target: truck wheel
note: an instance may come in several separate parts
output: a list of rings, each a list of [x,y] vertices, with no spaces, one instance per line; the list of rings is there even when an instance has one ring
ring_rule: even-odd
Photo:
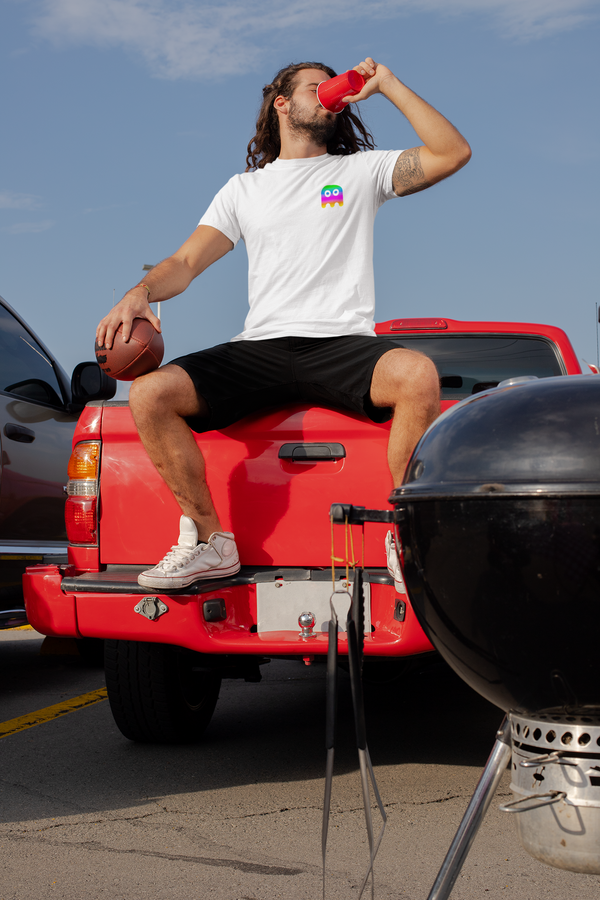
[[[108,697],[115,722],[124,736],[133,741],[148,743],[178,743],[198,741],[211,718],[218,698],[221,681],[219,674],[193,670],[198,665],[196,656],[193,652],[161,644],[121,640],[105,640],[105,669]]]

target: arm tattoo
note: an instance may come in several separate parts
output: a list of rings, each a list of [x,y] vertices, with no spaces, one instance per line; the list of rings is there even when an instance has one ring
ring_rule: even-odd
[[[404,151],[399,155],[393,172],[392,181],[394,191],[399,196],[406,196],[424,190],[436,182],[426,180],[421,164],[420,157],[420,148],[416,147]]]

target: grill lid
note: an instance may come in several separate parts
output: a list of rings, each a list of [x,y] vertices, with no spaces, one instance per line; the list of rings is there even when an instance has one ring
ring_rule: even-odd
[[[600,379],[597,375],[551,377],[499,388],[475,395],[452,407],[432,424],[417,446],[408,468],[405,483],[391,494],[390,503],[411,499],[432,499],[438,497],[501,494],[600,494]]]

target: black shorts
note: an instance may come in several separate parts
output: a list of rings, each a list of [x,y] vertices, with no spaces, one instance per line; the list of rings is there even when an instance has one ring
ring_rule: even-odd
[[[225,428],[253,412],[294,403],[309,403],[343,409],[362,414],[379,423],[390,420],[392,409],[375,407],[370,400],[370,385],[376,363],[383,354],[398,347],[393,341],[367,336],[341,336],[325,338],[287,337],[256,341],[245,340],[230,342],[172,360],[171,364],[179,366],[188,373],[197,391],[206,401],[210,410],[210,417],[190,417],[185,419],[194,431],[199,432]]]

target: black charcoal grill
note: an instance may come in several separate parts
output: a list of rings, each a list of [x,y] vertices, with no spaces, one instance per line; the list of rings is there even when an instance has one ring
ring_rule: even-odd
[[[473,396],[447,411],[430,427],[417,446],[402,486],[389,497],[395,511],[389,515],[404,553],[403,566],[412,606],[425,632],[441,655],[468,684],[507,713],[485,771],[430,895],[430,900],[447,898],[509,758],[515,800],[502,808],[514,814],[521,842],[530,853],[546,863],[575,871],[600,874],[600,377],[591,375],[547,378],[513,383]],[[360,509],[353,506],[349,521],[360,521]]]
[[[600,710],[600,377],[574,376],[542,379],[480,394],[448,410],[423,437],[412,459],[404,485],[390,496],[397,513],[397,528],[404,550],[404,571],[414,609],[426,633],[446,660],[473,688],[505,711],[577,715]]]

